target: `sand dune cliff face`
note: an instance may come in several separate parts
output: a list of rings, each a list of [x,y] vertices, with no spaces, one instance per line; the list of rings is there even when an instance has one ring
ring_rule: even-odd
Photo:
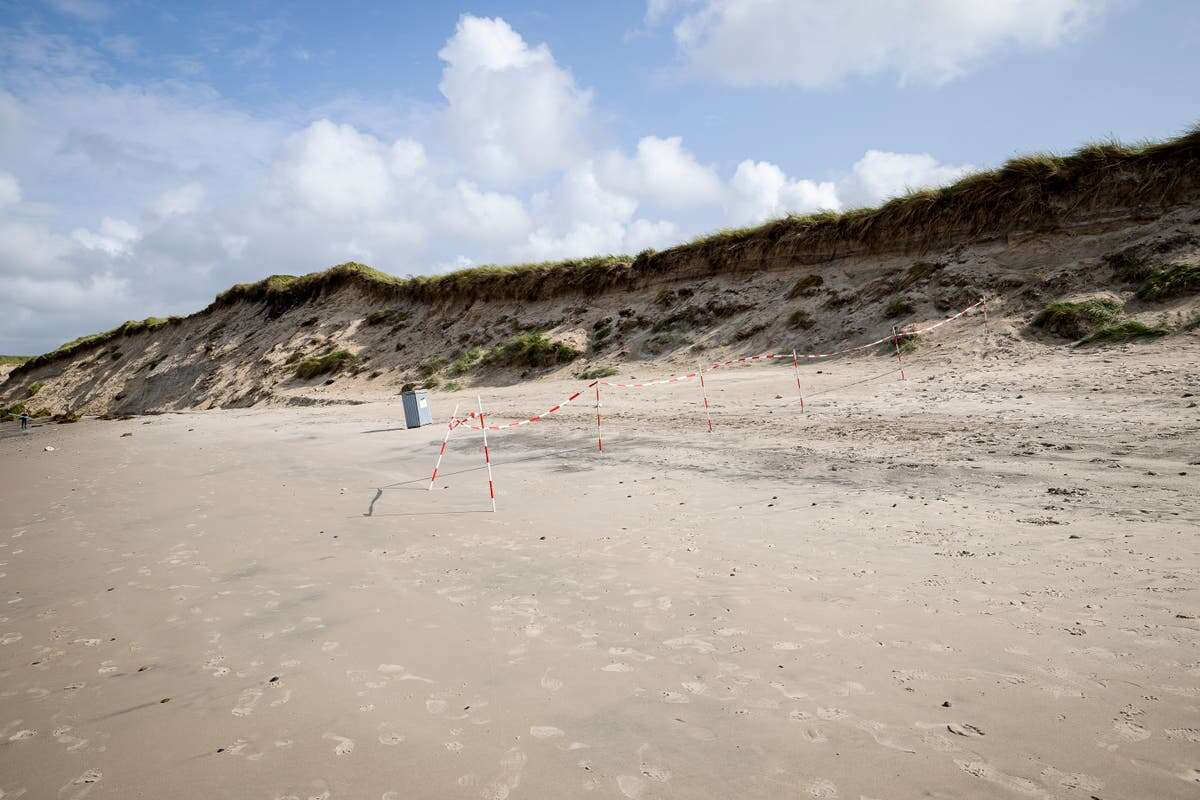
[[[2,404],[25,399],[32,384],[42,384],[28,408],[53,413],[113,414],[260,405],[349,403],[395,395],[406,382],[502,384],[545,377],[563,378],[602,366],[642,372],[668,371],[730,356],[773,350],[821,351],[876,338],[897,325],[937,319],[988,295],[993,316],[1004,333],[1000,345],[1015,357],[1071,344],[1030,330],[1029,319],[1049,302],[1102,293],[1122,304],[1128,317],[1185,329],[1181,321],[1195,313],[1195,295],[1186,291],[1163,301],[1144,301],[1118,271],[1121,255],[1164,263],[1196,264],[1200,259],[1200,203],[1188,203],[1159,212],[1132,211],[1081,218],[1051,231],[959,242],[918,253],[834,256],[815,263],[801,255],[749,254],[735,274],[716,274],[702,262],[636,286],[592,294],[569,292],[541,300],[386,301],[352,281],[285,310],[254,300],[212,307],[173,324],[114,339],[32,369],[17,370],[0,383]],[[464,351],[493,347],[533,329],[581,351],[572,362],[545,369],[515,369],[474,365],[455,371],[450,362]],[[306,359],[345,350],[357,358],[345,368],[305,380],[297,376],[297,366]]]

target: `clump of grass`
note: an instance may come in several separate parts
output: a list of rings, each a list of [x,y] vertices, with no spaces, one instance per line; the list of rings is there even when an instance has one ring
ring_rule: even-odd
[[[430,379],[445,366],[445,359],[440,356],[434,355],[422,360],[417,366],[417,371],[419,376],[426,381]]]
[[[897,282],[895,287],[897,291],[902,291],[916,284],[942,269],[945,265],[932,262],[924,261],[917,261],[909,267],[909,268]]]
[[[565,343],[552,340],[544,333],[539,331],[532,331],[514,337],[488,351],[484,361],[491,365],[510,367],[545,368],[568,363],[581,355],[580,351]]]
[[[893,319],[911,314],[915,309],[914,305],[906,298],[902,297],[896,297],[891,300],[884,309],[884,317],[887,319]]]
[[[1167,335],[1170,331],[1164,326],[1150,326],[1136,320],[1124,320],[1105,325],[1084,338],[1078,345],[1099,344],[1111,344],[1139,339],[1156,338]]]
[[[336,372],[355,363],[358,359],[351,353],[344,350],[337,350],[322,356],[308,358],[300,362],[297,366],[295,373],[297,377],[303,380],[307,380],[317,376]]]
[[[896,340],[896,344],[893,349],[898,348],[901,354],[907,355],[916,352],[919,348],[919,336],[915,335],[905,335],[901,334]]]
[[[7,355],[0,355],[0,365],[11,365],[18,366],[24,363],[30,359],[30,356]]]
[[[604,378],[613,376],[618,374],[618,370],[612,366],[601,366],[585,369],[576,376],[582,380],[591,380]]]
[[[487,354],[487,351],[481,348],[471,348],[460,353],[453,358],[447,368],[447,374],[452,377],[460,377],[466,374],[479,365]]]
[[[809,312],[801,308],[797,308],[788,316],[787,320],[788,326],[794,329],[810,329],[815,325],[815,321]]]
[[[71,411],[66,411],[52,416],[52,421],[58,424],[72,424],[78,422],[80,418],[78,413]]]
[[[462,384],[456,380],[450,380],[445,383],[443,387],[445,391],[451,392],[458,391],[462,388]]]
[[[35,397],[45,384],[41,382],[36,382],[27,387],[26,397],[31,398]]]
[[[26,407],[24,402],[18,402],[6,407],[0,405],[0,421],[10,421],[26,411]]]
[[[366,325],[371,326],[403,322],[407,320],[409,316],[408,312],[400,309],[383,309],[372,312],[365,317],[364,322]]]
[[[808,297],[816,294],[824,283],[823,277],[819,275],[808,275],[799,279],[792,287],[787,296],[788,299],[796,299],[802,297]]]
[[[1096,298],[1082,301],[1061,301],[1050,304],[1036,315],[1032,322],[1034,326],[1053,334],[1067,338],[1078,338],[1084,336],[1101,327],[1108,325],[1116,320],[1122,307],[1119,301],[1109,298]]]
[[[1139,300],[1158,301],[1193,293],[1200,292],[1200,266],[1178,263],[1155,268],[1145,273],[1137,293]]]
[[[612,318],[608,317],[597,321],[593,326],[593,331],[591,339],[591,346],[593,350],[599,350],[614,332]]]
[[[843,293],[836,290],[830,290],[824,306],[829,309],[838,309],[850,305],[857,298],[854,294],[849,292]]]

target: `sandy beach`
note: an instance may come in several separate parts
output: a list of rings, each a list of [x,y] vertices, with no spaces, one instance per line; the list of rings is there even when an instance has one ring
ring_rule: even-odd
[[[435,425],[404,431],[398,403],[172,414],[0,431],[0,797],[7,798],[737,798],[1194,798],[1200,790],[1200,409],[1200,348],[1194,336],[1097,352],[1062,351],[1021,361],[968,350],[914,359],[903,382],[879,356],[806,368],[807,414],[800,415],[790,367],[752,367],[708,378],[715,431],[707,434],[695,384],[605,395],[605,452],[596,452],[592,403],[573,406],[542,423],[491,436],[499,512],[491,514],[478,435],[455,435],[433,492],[427,479],[452,403],[475,395],[433,395]],[[577,383],[539,381],[480,392],[497,422],[532,415],[576,388]]]

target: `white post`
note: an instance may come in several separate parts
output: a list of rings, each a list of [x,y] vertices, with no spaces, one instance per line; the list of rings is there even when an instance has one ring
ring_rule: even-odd
[[[491,501],[493,514],[496,512],[496,506],[494,484],[490,456],[490,452],[487,441],[487,428],[485,416],[482,407],[481,397],[477,395],[477,400],[481,426],[483,433],[483,446],[488,475],[489,494]]]
[[[448,440],[454,427],[457,416],[458,403],[456,403],[447,427],[435,465],[432,474],[428,490],[432,490],[439,470],[442,458],[447,448]]]

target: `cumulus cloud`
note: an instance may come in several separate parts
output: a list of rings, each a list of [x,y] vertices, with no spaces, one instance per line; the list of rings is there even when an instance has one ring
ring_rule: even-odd
[[[578,87],[570,73],[558,65],[546,44],[531,48],[503,19],[489,19],[465,15],[459,21],[455,33],[438,53],[446,64],[439,87],[448,103],[444,118],[451,134],[463,145],[479,170],[494,179],[528,178],[555,168],[569,166],[581,152],[582,124],[590,109],[591,93]]]
[[[646,15],[653,21],[661,20],[674,10],[685,9],[673,27],[674,38],[686,69],[696,76],[732,86],[767,86],[790,85],[808,88],[828,87],[852,77],[894,72],[903,81],[945,82],[961,76],[987,58],[1009,49],[1051,48],[1076,37],[1104,15],[1110,0],[915,0],[905,3],[880,0],[834,3],[823,0],[705,0],[697,4],[650,0]]]
[[[973,165],[942,165],[930,154],[896,153],[871,149],[854,164],[851,175],[843,183],[843,192],[857,205],[872,205],[917,189],[936,187],[951,183],[976,169]]]
[[[788,178],[780,167],[767,162],[746,160],[739,164],[729,184],[726,205],[729,220],[736,224],[751,224],[787,214],[840,209],[841,205],[835,184],[831,182],[817,182],[805,179],[796,180]]]
[[[835,180],[813,181],[767,161],[746,160],[732,168],[705,163],[680,136],[646,135],[627,147],[597,147],[586,134],[594,123],[590,91],[580,88],[544,45],[531,46],[503,20],[464,16],[441,50],[443,102],[424,114],[425,127],[388,108],[368,110],[350,103],[272,117],[236,106],[207,85],[181,80],[149,84],[124,84],[96,65],[97,53],[61,37],[24,39],[21,47],[5,48],[15,34],[0,33],[0,67],[19,59],[21,69],[0,71],[0,164],[20,166],[21,179],[0,169],[0,274],[8,291],[0,292],[0,351],[36,352],[128,318],[194,311],[227,285],[276,273],[300,274],[354,258],[394,273],[424,273],[456,264],[554,259],[667,247],[714,225],[755,223],[780,215],[877,201],[907,189],[950,181],[967,168],[941,165],[931,155],[870,151]],[[665,2],[662,13],[699,13],[701,0]]]
[[[101,220],[100,231],[96,232],[82,228],[72,231],[72,238],[86,249],[102,251],[111,257],[128,254],[133,246],[141,237],[141,232],[132,224],[123,220],[105,217]]]
[[[205,196],[205,189],[200,183],[190,182],[181,186],[163,192],[153,204],[153,210],[159,216],[164,218],[187,215],[194,213],[200,208]]]
[[[635,155],[631,158],[617,152],[610,153],[604,158],[602,166],[605,182],[623,191],[653,200],[671,208],[682,208],[708,205],[720,200],[721,182],[715,170],[698,162],[694,156],[683,148],[681,137],[660,138],[647,135],[638,142]]]

